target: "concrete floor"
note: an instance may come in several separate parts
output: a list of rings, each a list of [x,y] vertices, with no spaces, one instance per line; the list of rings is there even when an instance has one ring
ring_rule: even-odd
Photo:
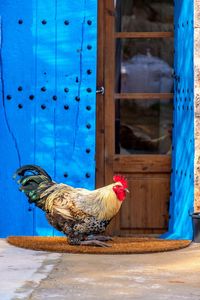
[[[17,299],[44,300],[48,299],[63,300],[76,300],[80,299],[88,300],[92,299],[111,300],[125,299],[163,300],[167,299],[174,300],[184,299],[193,300],[200,300],[200,244],[193,244],[188,248],[176,251],[155,254],[115,255],[94,255],[72,254],[57,254],[42,252],[37,252],[16,248],[7,244],[4,240],[0,240],[0,299],[4,300]]]
[[[0,239],[0,300],[21,299],[29,299],[29,296],[36,287],[40,284],[42,280],[46,278],[53,268],[57,262],[61,255],[53,253],[39,252],[21,249],[7,244],[5,240]]]

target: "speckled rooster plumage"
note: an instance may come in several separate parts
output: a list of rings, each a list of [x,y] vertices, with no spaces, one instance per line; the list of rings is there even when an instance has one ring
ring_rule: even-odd
[[[127,188],[128,188],[126,179],[122,176],[118,175],[113,176],[114,183],[92,191],[81,188],[74,188],[68,185],[61,183],[59,184],[53,181],[49,175],[40,167],[33,165],[27,165],[18,169],[13,177],[20,177],[18,181],[20,185],[19,189],[25,193],[28,198],[29,203],[33,203],[42,210],[46,212],[46,216],[50,224],[58,230],[67,235],[69,244],[76,245],[85,245],[108,246],[105,242],[106,238],[98,235],[104,232],[111,219],[117,214],[126,196]]]

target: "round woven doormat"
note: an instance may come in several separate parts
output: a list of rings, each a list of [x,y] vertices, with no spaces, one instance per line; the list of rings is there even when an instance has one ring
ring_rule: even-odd
[[[90,246],[74,246],[67,244],[67,237],[41,237],[19,236],[12,236],[7,238],[7,241],[11,244],[18,247],[35,250],[41,251],[46,251],[68,253],[74,253],[97,254],[122,254],[145,253],[149,253],[169,251],[181,249],[186,247],[190,245],[191,241],[187,240],[165,240],[152,238],[118,237],[114,237],[113,240],[108,242],[111,246],[106,248]]]

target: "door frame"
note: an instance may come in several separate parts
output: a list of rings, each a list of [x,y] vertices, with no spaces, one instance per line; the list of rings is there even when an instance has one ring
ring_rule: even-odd
[[[105,185],[105,156],[104,152],[105,138],[105,130],[104,126],[105,122],[104,117],[105,94],[97,94],[96,97],[96,189]],[[104,0],[98,2],[98,17],[97,36],[98,40],[97,53],[97,87],[104,86],[104,75],[105,53],[105,46],[104,48],[105,43],[104,39],[105,37],[104,33],[105,23],[105,17],[104,10],[105,5]]]
[[[111,65],[115,64],[115,59],[113,55],[110,55],[111,51],[107,50],[108,45],[112,47],[111,43],[114,42],[114,33],[113,18],[108,17],[109,15],[114,17],[115,14],[110,6],[111,1],[107,1],[103,0],[98,2],[98,35],[97,68],[97,87],[104,86],[105,90],[105,94],[97,94],[96,102],[97,100],[96,109],[97,112],[96,117],[96,185],[97,188],[105,185],[112,181],[112,176],[113,166],[112,159],[108,155],[110,152],[108,148],[112,143],[107,144],[105,140],[105,127],[111,134],[114,138],[114,125],[110,122],[110,118],[113,118],[114,110],[114,101],[112,107],[108,105],[110,101],[104,101],[109,98],[114,99],[114,92],[107,88],[112,80],[112,83],[114,79]],[[112,221],[107,231],[110,234],[118,234],[120,230],[120,214],[118,214]],[[109,168],[109,172],[107,174],[105,171],[105,165]],[[112,36],[113,38],[108,41],[108,37]],[[105,83],[105,76],[109,79]],[[109,114],[105,114],[105,111],[109,111]],[[107,14],[105,11],[107,8]]]
[[[118,99],[119,95],[114,93],[116,92],[109,87],[115,80],[115,73],[113,72],[115,64],[115,56],[110,49],[115,49],[115,38],[122,35],[115,33],[115,28],[114,24],[115,20],[115,13],[112,6],[112,0],[103,0],[98,2],[98,31],[97,78],[97,87],[104,86],[105,88],[105,95],[97,94],[96,103],[96,153],[96,188],[103,186],[112,182],[113,171],[119,174],[122,166],[126,173],[130,173],[133,163],[137,171],[141,175],[149,171],[151,173],[170,173],[171,169],[171,157],[164,155],[147,155],[146,157],[150,158],[148,165],[144,167],[141,162],[141,155],[135,155],[131,159],[132,163],[130,165],[130,157],[113,153],[115,146],[115,123],[109,121],[114,119],[115,109],[115,104],[114,100]],[[119,234],[120,230],[120,212],[112,221],[108,233]],[[169,99],[173,98],[173,94],[151,94],[152,99]],[[137,95],[142,99],[146,99],[144,94],[143,96]],[[112,140],[108,141],[108,137],[112,137]],[[127,99],[127,93],[123,97]],[[162,169],[160,166],[162,162]],[[167,35],[165,33],[163,37]]]
[[[109,155],[114,148],[114,132],[115,130],[114,125],[109,120],[114,118],[114,98],[114,90],[107,88],[115,81],[113,69],[115,62],[115,58],[109,48],[114,48],[114,19],[115,13],[111,6],[112,1],[108,0],[103,0],[98,2],[98,35],[97,72],[97,86],[104,86],[105,90],[105,94],[97,94],[97,102],[96,106],[97,114],[96,119],[97,121],[96,128],[96,186],[98,187],[103,185],[109,182],[113,178],[108,173],[112,173],[113,168],[113,164],[112,159]],[[113,138],[112,143],[106,143],[105,128]],[[105,165],[109,166],[109,172],[105,173]],[[105,101],[105,99],[109,99],[111,101]],[[105,111],[110,112],[105,115]]]

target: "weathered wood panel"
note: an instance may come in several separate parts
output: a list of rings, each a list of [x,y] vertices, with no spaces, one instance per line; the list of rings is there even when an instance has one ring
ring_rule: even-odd
[[[121,210],[121,230],[128,230],[132,233],[132,230],[140,232],[144,229],[157,231],[167,229],[168,221],[168,215],[169,189],[170,182],[169,181],[169,176],[164,174],[164,175],[159,174],[147,175],[149,174],[143,175],[136,174],[131,176],[127,175],[128,178],[130,194],[129,193],[126,200],[123,204]]]
[[[115,173],[120,172],[123,170],[123,172],[128,173],[132,173],[134,169],[134,173],[170,173],[171,171],[171,157],[166,155],[141,155],[134,155],[133,157],[122,155],[115,155],[113,161],[114,159],[113,168]]]
[[[115,38],[169,38],[173,37],[173,32],[119,32],[115,33]]]

